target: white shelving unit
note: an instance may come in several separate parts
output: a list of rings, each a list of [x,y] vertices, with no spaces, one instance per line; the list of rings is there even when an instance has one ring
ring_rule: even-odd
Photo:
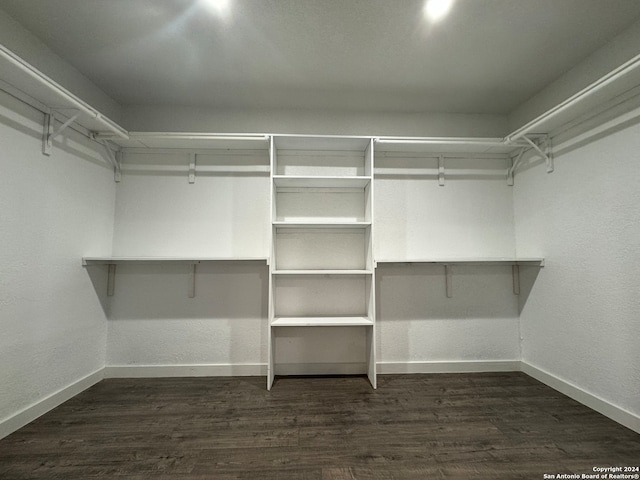
[[[366,372],[373,387],[376,387],[375,336],[375,288],[372,235],[373,201],[373,142],[371,138],[355,137],[317,137],[275,136],[271,144],[272,198],[272,253],[270,265],[269,345],[267,389],[272,387],[277,370],[276,354],[279,329],[287,327],[362,327],[366,349]]]

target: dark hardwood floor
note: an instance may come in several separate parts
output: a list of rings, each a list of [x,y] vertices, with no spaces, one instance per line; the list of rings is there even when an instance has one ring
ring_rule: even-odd
[[[632,466],[640,464],[640,436],[521,373],[489,373],[481,374],[379,375],[379,388],[374,392],[364,377],[327,377],[278,378],[271,393],[266,391],[264,377],[149,379],[106,379],[0,442],[0,479],[77,479],[100,478],[336,480],[359,479],[542,479],[544,474],[592,474],[595,466]]]

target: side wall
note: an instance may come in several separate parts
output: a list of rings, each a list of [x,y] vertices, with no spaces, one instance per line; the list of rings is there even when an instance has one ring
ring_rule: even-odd
[[[43,114],[0,92],[0,262],[0,402],[0,437],[9,433],[66,399],[65,390],[71,395],[100,378],[105,359],[106,317],[103,302],[88,273],[81,265],[81,257],[87,253],[109,254],[111,249],[115,196],[115,186],[112,169],[108,167],[97,144],[69,129],[55,144],[50,158],[41,153]],[[106,277],[98,276],[94,279],[97,284],[106,283]]]
[[[640,278],[640,201],[638,152],[640,148],[640,126],[636,124],[604,136],[595,136],[587,143],[566,148],[556,140],[555,172],[547,175],[543,166],[527,167],[516,173],[514,196],[517,253],[521,256],[544,256],[547,260],[530,293],[521,306],[522,355],[523,365],[581,391],[596,402],[602,400],[634,415],[636,425],[640,429],[640,350],[637,345],[640,328],[640,297],[637,292]]]

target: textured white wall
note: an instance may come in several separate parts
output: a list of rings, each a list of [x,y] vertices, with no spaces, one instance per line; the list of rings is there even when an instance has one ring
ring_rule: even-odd
[[[43,156],[41,150],[43,115],[10,97],[0,93],[0,260],[0,421],[102,368],[105,360],[106,320],[100,296],[87,272],[81,265],[81,257],[89,250],[95,253],[108,254],[111,249],[115,196],[113,173],[102,157],[102,147],[73,132],[63,138],[64,146],[56,141],[51,157]],[[103,277],[95,277],[96,284],[104,286]]]
[[[117,196],[113,248],[114,255],[135,256],[191,256],[230,257],[267,257],[269,250],[269,172],[231,174],[222,172],[215,174],[198,173],[194,184],[188,184],[188,156],[184,154],[169,155],[125,154],[123,161],[123,177],[117,188]],[[228,165],[239,160],[235,157],[221,158],[198,156],[198,165],[222,168],[224,163]],[[268,165],[268,155],[265,151],[262,156],[254,160],[257,165]],[[142,174],[131,171],[141,168],[151,169]],[[167,168],[175,170],[168,173]]]
[[[188,265],[158,265],[118,266],[115,294],[111,302],[107,365],[256,365],[266,362],[268,269],[265,262],[236,263],[198,264],[196,278],[196,298],[187,298]]]
[[[431,162],[418,159],[412,159],[409,167],[406,159],[387,158],[376,160],[375,207],[375,255],[377,259],[403,258],[462,257],[509,257],[515,253],[512,200],[512,189],[506,184],[506,164],[504,160],[452,160],[445,163],[451,168],[445,171],[445,186],[439,186],[437,178],[430,174],[422,176],[416,170],[416,163],[422,163],[424,172],[434,172],[435,168],[429,169]],[[401,175],[402,171],[415,174],[411,178]],[[394,175],[389,175],[390,168],[394,171]]]
[[[433,161],[416,158],[395,158],[389,154],[376,160],[375,209],[375,259],[409,259],[453,257],[509,257],[515,254],[512,190],[505,180],[506,165],[504,160],[452,160],[447,162],[445,186],[439,186]],[[411,266],[379,264],[377,275],[378,362],[408,362],[494,360],[517,360],[519,356],[518,298],[513,295],[511,268],[507,266],[453,267],[453,298],[446,298],[444,266]],[[410,179],[402,172],[418,174]]]
[[[178,107],[128,106],[123,109],[123,124],[131,131],[166,131],[252,133],[380,136],[472,136],[499,137],[507,134],[507,117],[502,115],[472,114],[420,113],[408,114],[389,112],[359,112],[339,110],[269,109],[257,109],[251,110]]]
[[[268,271],[266,263],[255,262],[235,264],[224,263],[198,265],[196,280],[196,298],[187,297],[188,267],[162,265],[118,266],[115,295],[110,299],[110,312],[107,365],[220,365],[257,364],[266,362]],[[113,242],[115,255],[144,256],[268,257],[269,253],[269,173],[209,174],[198,173],[194,184],[188,183],[186,154],[171,155],[125,154],[123,178],[117,189],[116,216]],[[222,156],[198,156],[198,164],[221,167],[239,159]],[[267,152],[251,161],[261,165],[269,165]],[[151,168],[143,174],[133,173],[132,169]],[[179,171],[167,174],[166,168]]]
[[[514,203],[516,223],[517,253],[522,256],[539,255],[546,257],[546,266],[541,271],[526,302],[521,306],[522,356],[524,361],[619,407],[640,416],[640,350],[637,345],[640,328],[640,267],[640,190],[638,182],[640,175],[640,126],[636,125],[555,156],[555,172],[547,175],[542,165],[518,173],[515,180]]]

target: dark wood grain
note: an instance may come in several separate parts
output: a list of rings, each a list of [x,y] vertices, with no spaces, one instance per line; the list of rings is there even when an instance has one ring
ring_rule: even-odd
[[[640,463],[640,436],[521,373],[380,375],[378,390],[373,391],[364,377],[288,377],[278,378],[271,393],[265,390],[263,377],[138,379],[106,379],[0,442],[0,479],[84,479],[88,478],[179,479],[351,480],[356,479],[541,479],[544,473],[590,473],[594,466],[636,465]]]

